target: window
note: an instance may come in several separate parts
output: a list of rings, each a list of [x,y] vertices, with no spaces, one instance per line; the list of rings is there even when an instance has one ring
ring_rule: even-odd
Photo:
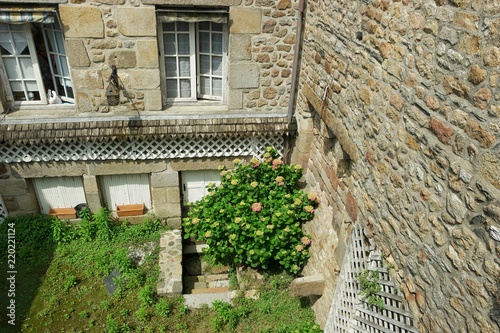
[[[68,62],[66,57],[62,29],[56,19],[51,23],[28,23],[18,24],[0,23],[0,52],[4,68],[7,75],[6,88],[11,90],[6,92],[11,95],[16,104],[54,104],[64,102],[74,103],[74,98]],[[49,91],[56,93],[48,95]]]
[[[196,15],[192,13],[184,18],[178,14],[174,17],[160,19],[161,33],[160,43],[162,72],[164,76],[163,82],[164,100],[169,101],[186,101],[209,100],[223,101],[226,82],[227,27],[224,19],[220,16],[214,20],[208,15]]]
[[[218,185],[220,184],[220,175],[219,171],[215,170],[205,170],[201,171],[188,171],[182,172],[182,185],[183,199],[184,203],[193,203],[201,199],[209,193],[207,187],[211,183]]]
[[[102,177],[102,186],[104,199],[109,210],[116,211],[118,206],[136,204],[143,204],[147,209],[151,208],[150,182],[148,174],[129,174],[127,175],[111,175]]]
[[[52,208],[71,208],[83,203],[86,203],[86,198],[81,177],[50,177],[48,178],[39,178],[33,179],[33,183],[40,206],[41,212],[47,215]]]

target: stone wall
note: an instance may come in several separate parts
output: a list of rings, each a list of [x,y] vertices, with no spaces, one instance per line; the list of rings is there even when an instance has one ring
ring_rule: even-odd
[[[76,93],[76,105],[79,112],[102,112],[123,113],[131,110],[142,111],[159,111],[164,108],[162,98],[158,35],[156,20],[155,5],[164,8],[183,5],[200,6],[226,6],[229,10],[228,91],[224,109],[231,111],[277,112],[286,113],[291,79],[296,11],[292,0],[269,1],[211,1],[199,0],[191,1],[161,0],[100,0],[96,1],[73,0],[59,6],[59,12],[64,30],[73,83]],[[106,97],[106,89],[113,64],[117,67],[118,75],[126,91],[121,92],[119,106],[109,106]],[[170,111],[177,111],[178,107],[170,107]]]
[[[498,46],[500,26],[498,1],[452,0],[421,1],[359,0],[312,0],[307,2],[306,18],[297,110],[299,136],[292,158],[307,168],[307,186],[321,193],[322,203],[314,220],[305,226],[315,239],[312,257],[304,271],[306,275],[321,273],[327,278],[327,285],[333,287],[345,250],[345,244],[352,221],[361,220],[366,233],[385,254],[388,261],[395,265],[391,275],[404,296],[421,332],[497,332],[500,325],[499,303],[500,245],[490,234],[500,226],[500,195],[499,104],[500,50]],[[320,323],[325,323],[333,291],[327,286],[327,292],[313,305]]]
[[[181,207],[180,172],[188,170],[216,170],[220,164],[232,165],[232,158],[222,158],[186,159],[181,161],[173,160],[151,161],[119,161],[85,162],[81,161],[69,162],[47,162],[0,164],[0,192],[10,216],[39,213],[38,201],[31,179],[47,177],[82,177],[84,191],[87,203],[90,209],[95,212],[104,205],[102,190],[100,184],[100,177],[105,175],[128,174],[134,174],[141,173],[150,175],[150,186],[153,209],[154,214],[166,222],[171,228],[180,228],[181,222]]]

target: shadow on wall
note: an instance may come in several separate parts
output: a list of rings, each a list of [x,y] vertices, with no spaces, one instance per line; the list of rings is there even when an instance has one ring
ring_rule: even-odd
[[[0,256],[2,264],[0,279],[0,317],[0,331],[4,333],[16,333],[20,331],[36,296],[52,260],[55,249],[55,243],[51,242],[51,216],[38,215],[35,219],[31,216],[12,218],[7,217],[0,227],[0,250]]]

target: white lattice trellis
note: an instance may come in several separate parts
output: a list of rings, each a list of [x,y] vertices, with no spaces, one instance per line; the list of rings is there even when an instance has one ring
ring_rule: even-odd
[[[0,223],[2,223],[7,215],[8,215],[7,209],[3,200],[2,196],[0,194]]]
[[[60,142],[20,145],[14,145],[4,144],[0,145],[0,163],[32,162],[105,160],[143,160],[204,157],[257,156],[268,146],[274,146],[282,155],[283,147],[283,137],[270,137],[260,136],[258,137],[236,137],[232,138],[216,137],[184,137],[153,140],[143,140],[139,139],[122,141],[117,140],[88,142]]]
[[[402,297],[398,295],[381,255],[379,251],[376,251],[365,243],[362,227],[358,223],[353,231],[346,253],[338,281],[328,319],[325,328],[325,333],[390,333],[394,332],[401,333],[419,333],[413,325],[411,314],[405,308]],[[365,269],[379,272],[379,283],[382,287],[382,291],[378,294],[384,302],[384,308],[380,309],[368,305],[359,295],[358,274]]]

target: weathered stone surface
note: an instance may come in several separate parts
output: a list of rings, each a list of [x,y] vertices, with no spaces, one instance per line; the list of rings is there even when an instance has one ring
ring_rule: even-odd
[[[156,36],[156,16],[154,7],[143,7],[139,8],[135,7],[116,7],[117,23],[119,32],[125,36],[130,37],[152,37]]]
[[[113,49],[117,47],[117,41],[113,39],[103,39],[105,40],[99,39],[93,39],[90,44],[91,48],[94,49],[103,49],[101,50],[109,49]]]
[[[322,295],[325,285],[325,278],[320,274],[318,275],[308,276],[297,278],[293,280],[290,286],[292,294],[296,296]]]
[[[96,2],[105,4],[110,5],[123,5],[125,2],[125,0],[96,0]]]
[[[446,207],[449,214],[454,218],[456,222],[461,223],[465,216],[467,212],[467,208],[466,207],[463,203],[458,196],[452,193],[448,193],[447,198],[447,205]]]
[[[93,107],[91,97],[89,97],[87,93],[82,92],[78,92],[76,95],[76,99],[77,107],[79,112],[88,112],[93,111]]]
[[[258,65],[250,64],[231,64],[229,70],[229,79],[228,79],[230,87],[234,89],[251,88],[255,88],[259,87],[259,81],[260,83],[259,75],[260,71]]]
[[[461,8],[465,8],[469,6],[470,0],[451,0],[452,3],[456,6]]]
[[[64,30],[65,38],[104,38],[104,25],[101,12],[97,7],[81,5],[77,7],[66,5],[59,5],[59,13]]]
[[[479,168],[483,176],[493,184],[496,188],[500,189],[500,160],[496,156],[489,152],[487,152],[481,156],[479,160]]]
[[[152,69],[134,69],[129,71],[127,76],[124,75],[125,79],[122,80],[128,83],[129,88],[134,89],[155,89],[159,88],[160,84],[160,79],[158,75],[156,70]]]
[[[277,5],[277,9],[281,10],[285,10],[286,9],[291,8],[292,4],[291,0],[279,0],[278,4]]]
[[[123,68],[135,68],[137,63],[135,51],[127,50],[118,50],[110,53],[108,60],[110,66],[116,66],[118,69]]]
[[[458,41],[458,36],[457,31],[447,26],[444,26],[441,30],[439,36],[442,39],[448,41],[453,45],[455,45]]]
[[[259,9],[255,8],[245,8],[231,7],[230,10],[231,25],[230,26],[230,33],[235,34],[248,33],[253,34],[261,32],[261,13]]]
[[[90,60],[86,49],[81,39],[66,39],[66,53],[69,63],[71,67],[88,67],[90,64]]]
[[[460,27],[465,29],[469,31],[473,31],[477,29],[479,24],[479,16],[475,14],[471,13],[463,12],[457,12],[455,16],[455,23]]]
[[[154,91],[145,91],[144,96],[144,102],[145,110],[150,111],[158,111],[162,110],[162,100],[161,91],[157,90],[152,90]]]
[[[471,66],[468,79],[471,82],[476,85],[484,81],[486,77],[487,73],[488,72],[477,65],[475,64]]]
[[[236,61],[243,60],[251,60],[252,56],[251,34],[231,34],[230,37],[229,50],[231,59]]]
[[[489,103],[492,96],[491,90],[487,87],[483,87],[476,92],[473,97],[475,106],[481,109],[485,109],[488,107],[488,103]]]
[[[158,45],[156,39],[146,40],[142,39],[137,41],[136,46],[137,44],[137,66],[143,68],[159,68],[158,57]]]
[[[101,70],[79,69],[72,69],[72,74],[73,84],[76,89],[100,89],[104,88],[104,83]]]
[[[460,97],[467,98],[469,97],[470,93],[470,88],[469,86],[458,79],[454,77],[450,76],[445,76],[444,80],[443,81],[443,87],[448,94],[454,94]]]
[[[465,129],[467,134],[472,138],[478,140],[482,148],[483,147],[487,148],[491,146],[492,146],[496,139],[494,135],[488,132],[484,127],[477,123],[472,119],[469,119],[469,121],[467,124]]]
[[[496,47],[493,47],[488,50],[485,53],[483,60],[484,65],[487,66],[492,67],[496,67],[500,66],[500,49]]]
[[[445,143],[449,143],[449,142],[452,137],[454,133],[453,129],[437,119],[438,118],[432,117],[431,116],[429,124],[429,128],[438,138],[441,142]]]

